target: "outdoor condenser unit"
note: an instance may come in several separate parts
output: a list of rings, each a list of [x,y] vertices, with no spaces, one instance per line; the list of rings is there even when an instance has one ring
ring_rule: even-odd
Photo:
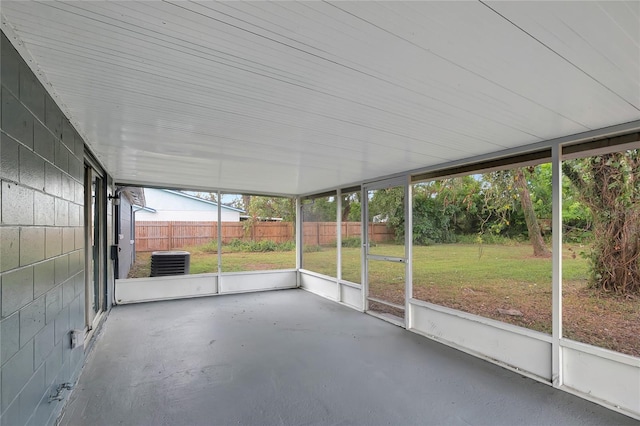
[[[150,276],[153,277],[189,274],[190,268],[190,253],[185,251],[158,251],[152,252],[151,261],[151,271]]]

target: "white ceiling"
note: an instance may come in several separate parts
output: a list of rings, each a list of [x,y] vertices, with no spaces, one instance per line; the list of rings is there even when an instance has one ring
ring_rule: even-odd
[[[243,191],[301,194],[508,149],[640,119],[640,2],[201,2],[26,2],[2,1],[3,28],[19,38],[73,122],[116,181],[190,188],[218,188]]]

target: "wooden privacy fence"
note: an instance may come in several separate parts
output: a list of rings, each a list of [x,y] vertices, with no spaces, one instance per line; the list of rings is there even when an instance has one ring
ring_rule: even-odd
[[[175,221],[135,221],[135,242],[136,252],[145,252],[178,249],[186,247],[206,244],[217,240],[217,222]],[[245,231],[245,222],[222,222],[222,243],[226,244],[235,239],[254,241],[270,240],[279,243],[294,240],[295,233],[294,224],[290,222],[258,222]],[[305,244],[318,245],[326,245],[333,244],[337,237],[337,228],[335,222],[308,222],[303,224],[303,236]],[[393,241],[394,235],[393,230],[389,229],[382,223],[373,223],[369,225],[370,239],[375,242]],[[358,222],[342,222],[342,238],[360,237],[362,225]]]

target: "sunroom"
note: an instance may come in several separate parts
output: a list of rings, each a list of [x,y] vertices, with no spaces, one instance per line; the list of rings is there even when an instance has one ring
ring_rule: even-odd
[[[640,419],[640,83],[640,5],[635,2],[391,2],[6,2],[2,3],[2,263],[2,422],[8,424],[101,423],[163,424],[183,420],[188,424],[447,423],[631,422]],[[189,273],[158,277],[150,271],[155,254],[173,252],[188,253]],[[492,396],[475,399],[456,371],[471,359],[469,382],[486,383]],[[178,414],[168,401],[188,399],[198,402]],[[177,205],[182,198],[200,212],[196,215]],[[502,385],[510,395],[507,407],[500,407]],[[109,392],[123,387],[140,390],[113,396]],[[365,358],[371,376],[352,362]],[[403,389],[417,397],[403,405]],[[466,400],[466,409],[442,406]],[[236,379],[255,370],[254,381]],[[395,371],[394,355],[406,365]],[[150,193],[174,196],[162,202]],[[425,404],[422,395],[431,395],[435,405]],[[543,416],[545,401],[555,401]],[[247,397],[246,410],[236,400]]]

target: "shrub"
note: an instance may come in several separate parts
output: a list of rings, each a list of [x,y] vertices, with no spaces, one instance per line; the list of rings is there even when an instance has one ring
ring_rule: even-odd
[[[262,252],[285,251],[292,251],[295,247],[295,242],[291,241],[287,241],[282,243],[277,243],[270,240],[254,241],[246,241],[235,239],[228,243],[225,247],[229,252]]]
[[[357,248],[361,246],[362,245],[361,238],[359,237],[350,237],[342,239],[342,247]]]

